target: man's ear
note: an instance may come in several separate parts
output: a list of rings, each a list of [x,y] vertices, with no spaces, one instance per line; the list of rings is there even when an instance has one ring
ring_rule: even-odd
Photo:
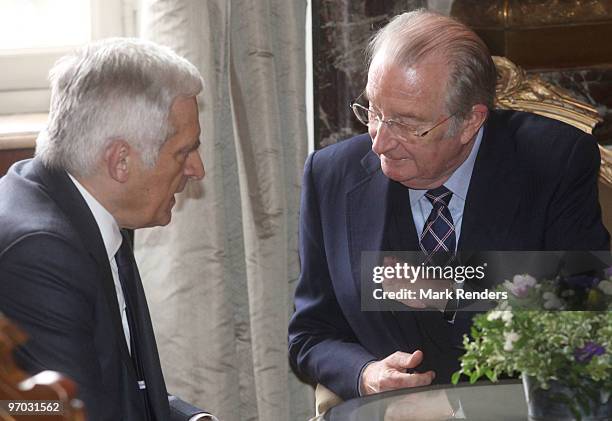
[[[463,129],[461,137],[461,143],[466,144],[470,142],[473,139],[477,132],[484,123],[488,115],[488,108],[483,104],[477,104],[472,106],[472,109],[463,123]]]
[[[128,180],[129,174],[131,156],[133,152],[130,147],[130,145],[125,141],[120,139],[118,140],[113,140],[107,147],[105,153],[105,163],[107,171],[111,178],[117,182],[124,183]]]

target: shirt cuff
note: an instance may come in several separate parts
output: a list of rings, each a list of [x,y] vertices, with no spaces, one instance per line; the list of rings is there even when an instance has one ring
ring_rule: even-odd
[[[210,421],[219,421],[218,418],[211,414],[207,413],[200,413],[191,417],[188,421],[205,421],[203,420]]]
[[[358,395],[359,397],[364,396],[364,391],[362,391],[362,386],[361,388],[362,382],[362,376],[364,371],[366,367],[375,362],[377,360],[374,360],[367,362],[362,368],[359,374],[358,379],[358,383],[357,387]]]

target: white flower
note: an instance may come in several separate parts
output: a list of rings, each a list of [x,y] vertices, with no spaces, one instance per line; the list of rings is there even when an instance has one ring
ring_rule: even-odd
[[[502,317],[502,311],[500,311],[494,310],[496,311],[491,311],[487,316],[487,320],[489,321],[493,321],[498,319]]]
[[[517,297],[522,298],[526,297],[528,294],[530,289],[536,285],[536,279],[531,276],[527,274],[521,275],[514,275],[512,282],[508,281],[504,281],[504,287]]]
[[[498,319],[502,319],[506,324],[510,323],[512,319],[512,308],[507,301],[502,301],[496,308],[496,310],[490,311],[487,315],[487,321],[493,321]]]
[[[512,308],[508,303],[507,301],[502,301],[502,302],[498,307],[499,310],[504,311],[511,311],[512,309]]]
[[[513,343],[517,341],[520,337],[520,335],[513,331],[509,331],[511,332],[506,332],[504,333],[505,341],[503,350],[509,352],[513,350]]]
[[[501,317],[502,320],[507,324],[508,324],[512,321],[513,315],[511,311],[504,311]]]
[[[488,321],[492,321],[500,319],[506,324],[510,324],[512,320],[513,316],[512,312],[509,310],[496,310],[489,312],[487,315],[487,319]]]
[[[605,294],[608,295],[612,295],[612,281],[606,280],[602,280],[598,285],[599,289]]]

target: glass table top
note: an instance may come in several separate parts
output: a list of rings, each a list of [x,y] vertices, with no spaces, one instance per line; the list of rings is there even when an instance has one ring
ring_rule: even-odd
[[[461,384],[456,386],[442,385],[392,391],[350,400],[330,409],[321,419],[328,421],[410,421],[438,421],[460,419],[479,421],[521,421],[528,420],[527,409],[522,382],[515,380],[509,380],[496,383],[480,382],[473,385]]]

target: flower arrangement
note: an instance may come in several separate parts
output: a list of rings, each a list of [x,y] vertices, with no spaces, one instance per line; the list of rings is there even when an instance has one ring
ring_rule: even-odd
[[[508,299],[489,312],[475,316],[470,338],[464,336],[464,345],[466,352],[462,358],[460,370],[453,375],[452,383],[457,383],[462,374],[468,376],[471,383],[484,376],[494,382],[504,373],[512,376],[518,373],[532,378],[539,389],[548,390],[554,382],[567,393],[556,393],[553,398],[564,403],[577,419],[609,401],[612,388],[612,303],[612,273],[608,272],[603,280],[591,276],[563,277],[538,282],[530,275],[519,275],[499,286],[499,290],[508,291]]]

